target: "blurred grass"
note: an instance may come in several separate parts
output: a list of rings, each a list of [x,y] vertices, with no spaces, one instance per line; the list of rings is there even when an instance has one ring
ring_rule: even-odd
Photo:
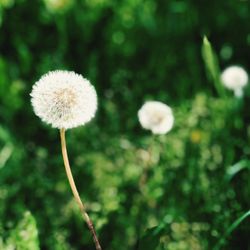
[[[240,224],[242,222],[250,215],[250,211],[248,211],[245,213],[232,224],[227,230],[224,236],[223,236],[215,247],[214,250],[218,250],[222,248],[220,247],[222,247],[224,243],[225,244],[226,239]]]
[[[133,249],[201,250],[212,249],[223,237],[234,221],[248,210],[250,193],[248,160],[250,152],[250,116],[249,112],[250,94],[248,86],[243,100],[234,99],[232,93],[218,94],[218,88],[222,89],[218,79],[220,70],[231,64],[239,64],[249,69],[250,45],[249,22],[249,9],[247,1],[234,1],[206,2],[206,8],[202,1],[104,0],[46,0],[42,1],[14,0],[0,0],[0,205],[0,248],[7,250],[10,240],[18,250],[39,249],[53,250],[80,249],[93,249],[92,239],[73,200],[64,171],[60,150],[58,131],[43,124],[32,112],[29,95],[33,83],[43,74],[52,69],[70,69],[82,74],[96,86],[99,99],[99,107],[96,119],[84,127],[67,132],[69,153],[77,186],[97,229],[103,248],[124,250]],[[173,107],[176,120],[174,128],[167,136],[154,137],[139,127],[136,113],[144,101],[152,99],[162,101]],[[224,249],[230,250],[250,248],[248,217],[225,239]],[[210,59],[203,61],[201,50],[204,34],[208,39],[204,49]],[[208,68],[216,70],[212,82],[206,72]],[[33,246],[24,241],[25,237],[20,234],[24,229]],[[147,181],[142,185],[139,178],[146,173]],[[211,54],[217,58],[216,66]]]

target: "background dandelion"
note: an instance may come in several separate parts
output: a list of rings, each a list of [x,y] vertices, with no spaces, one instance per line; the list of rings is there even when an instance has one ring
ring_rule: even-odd
[[[248,82],[248,75],[246,71],[241,67],[237,66],[230,66],[223,71],[221,75],[221,80],[225,87],[233,91],[236,97],[242,97],[243,95],[243,90],[246,86]]]
[[[173,116],[171,108],[165,104],[157,101],[147,101],[141,108],[138,112],[138,115],[139,121],[141,125],[144,129],[150,130],[154,134],[165,134],[171,130],[173,126],[174,120],[174,116]]]

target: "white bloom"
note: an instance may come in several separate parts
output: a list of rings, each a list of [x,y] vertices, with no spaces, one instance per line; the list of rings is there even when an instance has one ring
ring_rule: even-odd
[[[240,97],[243,95],[243,88],[247,85],[248,81],[248,75],[246,71],[241,67],[237,66],[230,66],[223,71],[221,75],[221,79],[224,86],[231,90],[233,90],[235,94],[235,96]]]
[[[49,72],[41,77],[34,85],[31,94],[31,101],[35,114],[41,118],[45,122],[52,125],[52,127],[61,129],[62,128],[67,129],[83,125],[91,120],[95,115],[97,108],[97,97],[95,89],[88,80],[82,77],[82,76],[71,71],[65,71],[60,70]]]
[[[171,108],[165,104],[157,101],[147,101],[141,108],[138,112],[138,116],[141,126],[145,129],[151,130],[153,134],[164,134],[168,132],[172,129],[174,122],[174,117]]]

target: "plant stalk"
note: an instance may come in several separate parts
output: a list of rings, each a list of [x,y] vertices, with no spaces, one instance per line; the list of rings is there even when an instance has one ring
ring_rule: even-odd
[[[75,199],[79,207],[83,217],[86,222],[91,233],[92,234],[96,249],[97,250],[102,250],[95,231],[94,226],[86,211],[84,206],[81,200],[74,181],[70,166],[68,158],[67,150],[66,146],[65,133],[65,129],[60,129],[61,145],[62,152],[64,164],[68,180]]]

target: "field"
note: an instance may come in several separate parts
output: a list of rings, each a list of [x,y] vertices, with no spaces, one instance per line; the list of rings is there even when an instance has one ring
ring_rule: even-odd
[[[73,196],[65,173],[61,150],[59,131],[43,122],[34,113],[31,103],[32,86],[43,74],[56,69],[74,71],[86,77],[96,89],[98,100],[98,108],[95,117],[85,125],[66,131],[67,147],[73,175],[81,198],[94,225],[103,250],[250,250],[250,181],[250,86],[246,85],[241,96],[227,88],[221,79],[221,74],[228,66],[237,65],[250,73],[250,9],[248,0],[209,1],[187,0],[120,0],[0,0],[0,250],[95,250],[94,243]],[[149,130],[143,129],[138,119],[138,112],[144,103],[152,100],[164,103],[171,107],[174,118],[173,128],[165,134],[154,134]]]

